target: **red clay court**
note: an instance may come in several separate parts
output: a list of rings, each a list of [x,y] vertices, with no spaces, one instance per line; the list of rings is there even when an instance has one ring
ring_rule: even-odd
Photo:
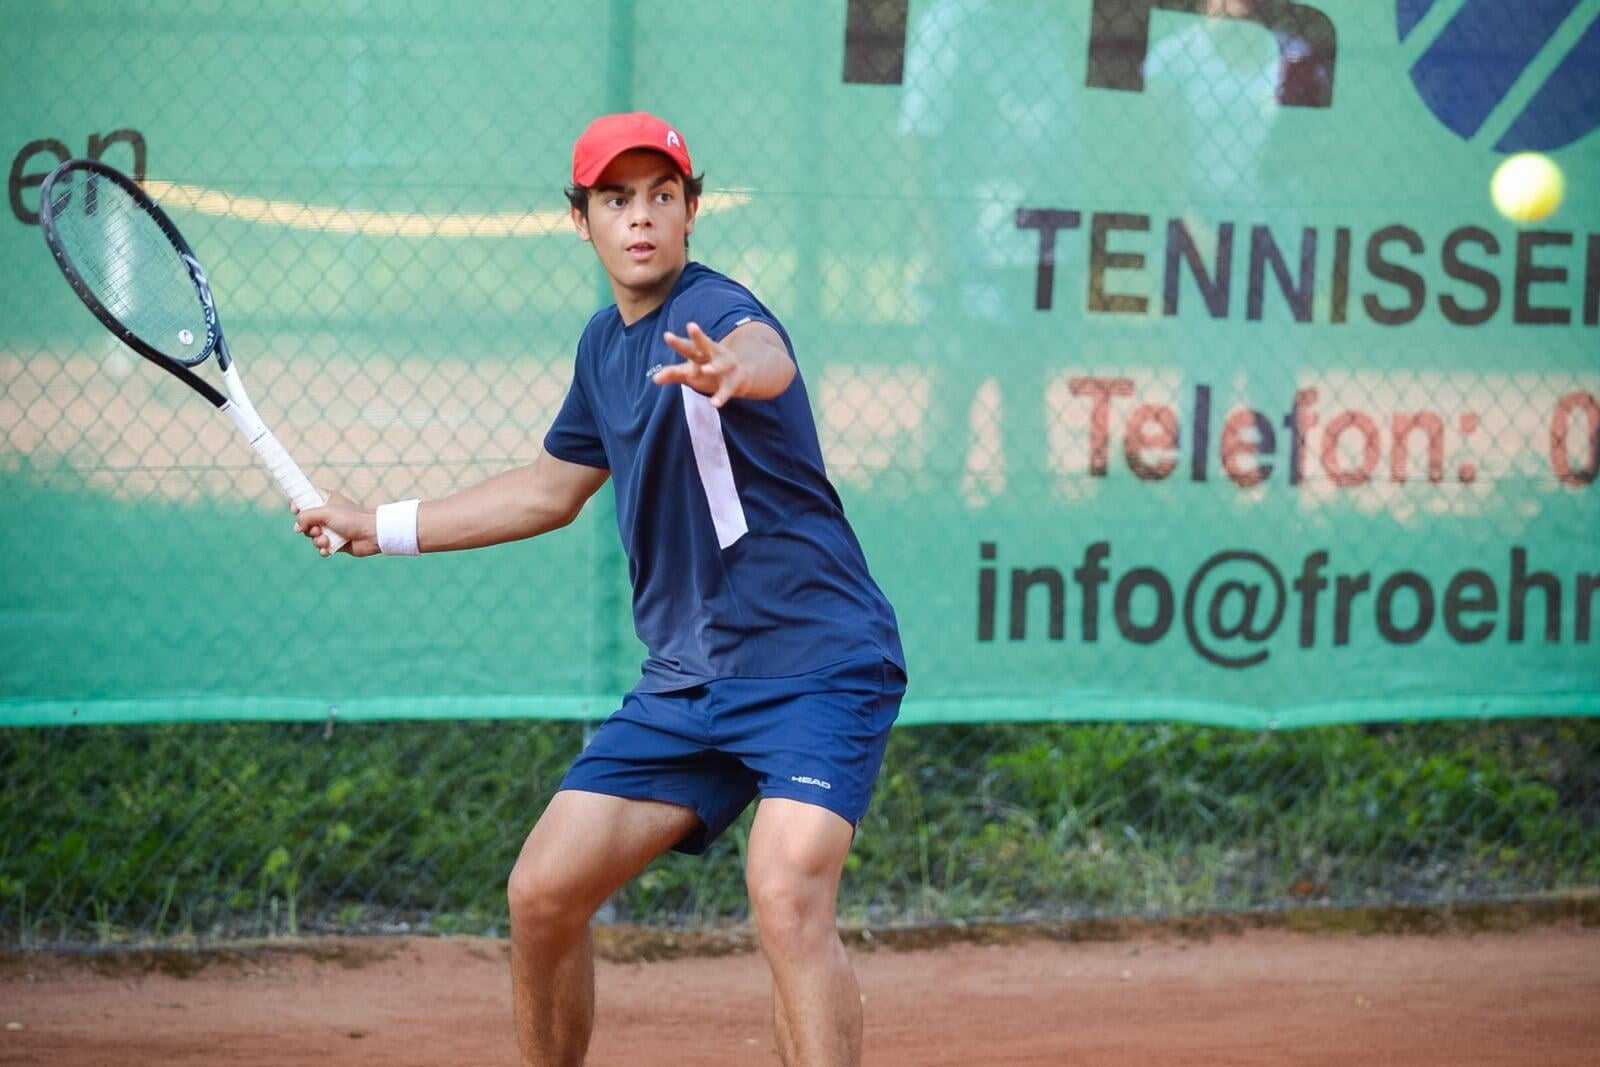
[[[1570,923],[1507,933],[1356,936],[1261,930],[1191,940],[1157,932],[1122,941],[1067,942],[1037,938],[1011,944],[855,951],[867,1012],[865,1063],[876,1065],[1153,1065],[1405,1065],[1415,1067],[1594,1064],[1600,1057],[1600,928]],[[305,942],[215,958],[184,978],[142,956],[8,956],[0,976],[1,1062],[13,1065],[416,1065],[515,1063],[504,940],[403,938]],[[640,963],[602,962],[592,1065],[694,1064],[706,1067],[777,1063],[770,1046],[766,969],[758,954],[742,954]]]

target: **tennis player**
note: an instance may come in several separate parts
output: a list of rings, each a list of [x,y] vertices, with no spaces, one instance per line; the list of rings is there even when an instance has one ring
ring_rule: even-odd
[[[439,500],[393,502],[369,511],[340,495],[297,514],[297,527],[326,552],[325,529],[344,535],[354,556],[463,550],[531,537],[566,526],[610,477],[631,579],[636,630],[648,650],[640,680],[574,763],[527,839],[509,878],[513,990],[518,1041],[527,1064],[580,1064],[590,1039],[595,1005],[590,917],[611,894],[667,849],[701,854],[756,797],[760,798],[748,845],[746,881],[760,942],[773,977],[776,1044],[785,1065],[857,1064],[863,1021],[858,986],[834,922],[838,884],[852,837],[867,805],[906,682],[895,615],[875,582],[824,468],[814,421],[788,336],[776,316],[743,285],[687,257],[702,188],[682,134],[652,114],[632,113],[597,118],[575,142],[569,196],[576,233],[594,247],[616,301],[594,315],[579,340],[572,385],[535,461]]]

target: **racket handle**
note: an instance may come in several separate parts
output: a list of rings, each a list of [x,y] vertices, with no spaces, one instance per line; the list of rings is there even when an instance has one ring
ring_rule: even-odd
[[[251,442],[255,450],[266,463],[271,473],[291,500],[301,509],[318,507],[326,503],[325,499],[310,482],[284,447],[270,430],[266,430]],[[345,539],[332,530],[324,527],[324,532],[329,542],[330,554],[336,552],[346,543]]]

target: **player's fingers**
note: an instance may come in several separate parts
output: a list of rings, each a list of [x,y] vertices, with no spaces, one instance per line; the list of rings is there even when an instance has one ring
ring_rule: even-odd
[[[691,322],[686,325],[689,338],[701,352],[706,354],[708,358],[715,355],[718,346],[697,323]]]
[[[326,509],[318,506],[318,508],[296,509],[296,530],[311,536],[311,531],[324,525],[328,517]]]
[[[717,368],[716,387],[711,399],[713,406],[719,408],[729,400],[739,395],[744,381],[744,376],[739,367],[733,360],[708,364],[708,366]]]
[[[664,333],[663,338],[672,348],[686,359],[698,364],[707,362],[713,354],[704,352],[695,342],[688,338],[681,337],[669,331]]]
[[[720,383],[720,375],[709,366],[690,363],[682,363],[669,368],[675,372],[664,384],[679,383],[707,395],[717,389]]]
[[[697,323],[689,323],[688,328],[691,339],[700,351],[709,358],[716,358],[726,356],[729,352],[722,345],[712,340]]]
[[[330,556],[335,553],[331,548],[331,540],[326,530],[318,530],[318,536],[312,540],[323,556]],[[355,541],[347,538],[337,551],[346,551],[355,556]]]
[[[662,368],[653,375],[652,380],[658,385],[681,384],[690,384],[699,375],[699,368],[697,364],[689,363],[681,363]]]
[[[699,360],[699,351],[688,339],[682,338],[670,330],[660,336],[662,341],[666,341],[668,347],[687,360]]]

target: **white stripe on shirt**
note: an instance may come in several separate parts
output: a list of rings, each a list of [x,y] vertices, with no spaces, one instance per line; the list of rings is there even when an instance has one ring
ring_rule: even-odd
[[[740,539],[749,530],[735,484],[718,409],[712,406],[709,398],[685,385],[680,385],[684,402],[684,409],[699,477],[705,492],[718,539],[719,548],[725,549]]]

